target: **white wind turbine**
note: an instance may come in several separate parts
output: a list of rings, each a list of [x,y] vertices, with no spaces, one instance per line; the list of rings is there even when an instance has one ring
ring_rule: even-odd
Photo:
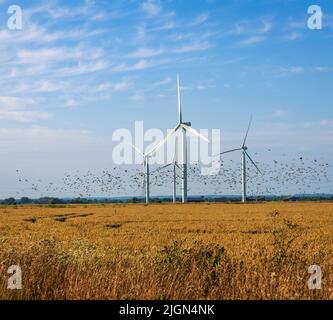
[[[180,82],[179,75],[177,75],[178,102],[178,110],[179,122],[177,126],[167,135],[165,139],[156,146],[155,150],[159,148],[173,135],[179,130],[182,130],[182,154],[181,169],[182,173],[181,177],[182,181],[182,202],[187,204],[188,200],[188,176],[187,178],[188,173],[187,168],[188,168],[187,149],[187,132],[188,132],[208,142],[210,141],[205,137],[200,134],[194,129],[191,126],[191,122],[183,122],[182,106],[180,86]]]
[[[156,149],[156,147],[152,150],[151,151],[146,153],[142,152],[139,148],[134,145],[130,144],[131,147],[139,154],[143,157],[143,185],[145,189],[145,200],[146,204],[149,204],[150,200],[150,173],[149,160],[152,156]]]
[[[178,163],[176,159],[176,143],[175,145],[175,149],[174,153],[173,160],[172,162],[158,169],[157,171],[160,171],[171,166],[173,166],[173,203],[176,203],[177,201],[177,168],[180,169],[182,168],[178,165]]]
[[[241,151],[242,153],[242,202],[245,203],[247,199],[247,195],[246,190],[247,179],[246,170],[247,170],[246,165],[246,158],[248,158],[261,175],[262,174],[260,170],[256,164],[247,152],[248,148],[246,145],[248,135],[252,122],[252,115],[247,129],[247,130],[242,146],[239,148],[226,151],[218,155],[220,156],[229,153],[231,153]]]

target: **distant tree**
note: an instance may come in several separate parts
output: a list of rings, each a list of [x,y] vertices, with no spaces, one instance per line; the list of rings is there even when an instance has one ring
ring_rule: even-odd
[[[58,198],[48,197],[42,197],[44,198],[40,198],[37,202],[37,203],[42,204],[54,205],[59,204],[63,204],[63,201],[62,200]]]
[[[20,201],[21,204],[32,204],[33,202],[33,200],[27,197],[22,197]]]
[[[132,199],[132,203],[139,203],[140,201],[141,200],[136,197],[133,197]]]
[[[91,201],[89,199],[83,198],[78,198],[74,199],[70,202],[77,204],[89,204]]]
[[[53,205],[56,204],[62,204],[63,202],[61,199],[57,198],[50,198],[49,201],[48,205],[49,204]]]
[[[8,198],[2,201],[3,204],[8,205],[16,205],[17,203],[15,198],[11,197],[12,198]]]

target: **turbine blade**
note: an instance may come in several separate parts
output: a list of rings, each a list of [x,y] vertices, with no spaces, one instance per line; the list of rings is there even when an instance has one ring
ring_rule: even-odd
[[[158,168],[155,170],[151,172],[150,171],[150,175],[153,175],[158,172],[161,171],[166,168],[172,165],[172,163],[169,164],[162,167]]]
[[[168,139],[179,129],[180,125],[178,125],[164,138],[166,139],[164,139],[155,146],[151,151],[147,152],[146,156],[150,156],[154,153],[161,147],[165,144]]]
[[[144,153],[137,147],[135,145],[128,143],[128,145],[132,147],[135,151],[144,157],[145,157]]]
[[[173,163],[169,163],[171,164],[168,164],[158,169],[158,171],[160,171],[171,166],[172,164],[173,166]]]
[[[251,115],[249,124],[247,130],[244,140],[242,147],[244,147],[246,143],[249,131],[251,127],[252,121],[252,115]]]
[[[241,148],[237,148],[239,149],[234,149],[226,151],[214,156],[214,157],[219,156],[230,153],[238,151],[241,151],[243,149]]]
[[[205,136],[201,135],[198,131],[193,128],[183,124],[181,126],[187,130],[189,132],[205,141],[209,143],[209,141]]]
[[[182,109],[181,98],[180,83],[180,79],[178,74],[177,76],[177,84],[178,100],[178,108],[179,122],[181,125],[182,121]]]
[[[248,153],[247,152],[246,150],[245,153],[246,155],[258,171],[261,175],[262,173],[256,164],[252,159]]]
[[[144,191],[146,184],[146,171],[145,173],[146,165],[146,160],[145,158],[143,162],[142,175],[142,187]]]

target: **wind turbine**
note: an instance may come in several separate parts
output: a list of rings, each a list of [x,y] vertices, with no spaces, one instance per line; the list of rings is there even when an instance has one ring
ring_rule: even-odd
[[[153,153],[155,152],[156,148],[156,147],[152,150],[149,152],[145,153],[143,152],[138,148],[134,145],[130,144],[131,147],[139,154],[143,157],[143,185],[145,189],[145,200],[146,204],[149,204],[150,200],[150,181],[149,176],[150,178],[150,173],[149,160]]]
[[[248,134],[251,127],[252,121],[252,115],[246,132],[246,133],[242,146],[239,148],[226,151],[219,154],[219,156],[230,153],[241,151],[242,153],[242,160],[241,158],[242,166],[242,202],[245,203],[247,199],[246,186],[247,188],[247,180],[246,169],[247,171],[246,164],[246,158],[248,158],[261,175],[262,173],[256,164],[247,152],[248,148],[246,145]]]
[[[177,168],[180,169],[182,168],[178,165],[178,163],[176,159],[176,143],[175,145],[175,149],[174,153],[173,160],[172,162],[158,169],[157,171],[160,171],[171,166],[173,166],[173,203],[176,203],[177,201]]]
[[[179,121],[176,127],[167,135],[165,139],[156,146],[155,150],[159,148],[173,135],[180,129],[182,133],[182,152],[181,169],[182,173],[181,177],[182,181],[182,202],[187,204],[188,200],[188,176],[187,178],[188,173],[187,144],[187,132],[188,132],[208,142],[210,141],[207,138],[203,136],[191,127],[191,122],[183,122],[182,105],[181,97],[180,82],[179,75],[177,75],[177,80],[178,102],[178,113]]]

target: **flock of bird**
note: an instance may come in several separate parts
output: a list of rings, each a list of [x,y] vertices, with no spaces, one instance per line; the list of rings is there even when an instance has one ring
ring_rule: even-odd
[[[36,197],[54,196],[87,198],[92,197],[116,197],[124,195],[143,196],[144,192],[143,184],[144,178],[141,166],[132,166],[130,167],[115,167],[98,172],[89,171],[83,174],[78,171],[73,173],[67,173],[58,181],[44,182],[40,179],[33,181],[23,176],[23,172],[17,169],[17,179],[22,185],[21,191],[17,191],[17,196],[24,196],[31,193]],[[248,195],[285,195],[291,192],[295,194],[314,194],[323,193],[323,184],[331,188],[330,164],[316,159],[306,159],[298,156],[290,161],[276,160],[269,162],[258,163],[263,174],[259,174],[252,166],[247,168],[248,182]],[[241,163],[237,160],[221,158],[220,163],[220,172],[215,175],[202,175],[202,167],[198,164],[190,164],[188,174],[189,180],[190,194],[207,195],[236,195],[241,193]],[[173,166],[164,169],[157,167],[152,169],[150,176],[151,189],[154,194],[171,195],[173,180]],[[180,171],[177,170],[178,195],[180,192]],[[333,194],[333,189],[324,188],[325,193]]]

